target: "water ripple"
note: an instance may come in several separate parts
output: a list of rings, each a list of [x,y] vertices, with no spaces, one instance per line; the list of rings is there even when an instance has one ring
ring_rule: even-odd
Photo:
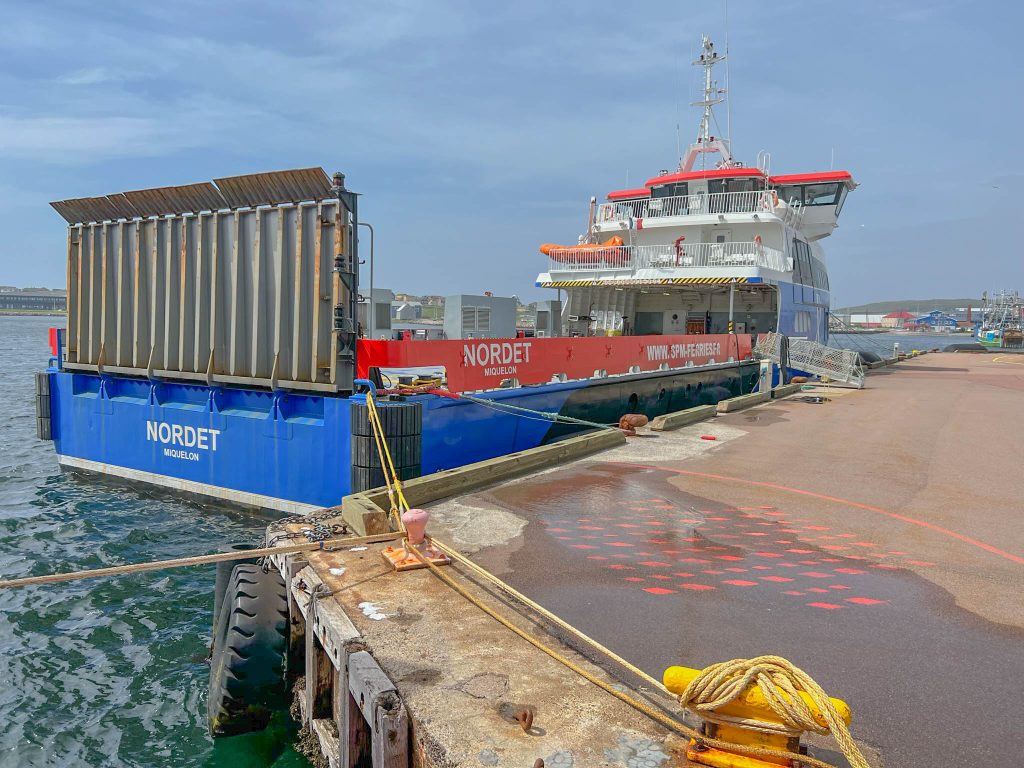
[[[213,742],[206,733],[205,702],[208,668],[202,660],[208,649],[212,602],[212,569],[192,568],[0,592],[0,723],[0,768],[31,766],[171,766],[189,765],[306,766],[290,747],[283,720],[265,734]],[[67,475],[58,470],[51,444],[35,439],[33,372],[46,366],[46,329],[55,319],[0,317],[0,576],[10,578],[212,552],[238,541],[251,541],[261,534],[266,521],[191,502]]]

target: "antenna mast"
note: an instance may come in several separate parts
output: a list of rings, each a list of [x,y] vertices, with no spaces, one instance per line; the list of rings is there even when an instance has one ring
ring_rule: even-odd
[[[698,59],[691,63],[704,69],[704,79],[703,100],[692,102],[690,106],[698,106],[704,108],[696,142],[690,146],[686,156],[679,166],[681,171],[691,171],[698,155],[715,152],[719,153],[723,158],[718,167],[731,167],[738,164],[732,158],[728,140],[712,135],[712,125],[716,124],[713,107],[725,101],[726,90],[719,88],[713,74],[714,65],[727,59],[715,51],[713,42],[705,35],[702,39],[702,51]]]
[[[726,70],[726,91],[731,90],[731,80],[729,58],[730,49],[729,42],[729,19],[728,0],[725,0],[725,48]],[[726,101],[727,120],[726,137],[727,143],[731,146],[732,135],[731,110],[731,100]]]

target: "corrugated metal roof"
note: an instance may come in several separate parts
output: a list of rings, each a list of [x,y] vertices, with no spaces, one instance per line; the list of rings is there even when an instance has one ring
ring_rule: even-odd
[[[72,199],[52,202],[51,206],[70,224],[84,224],[187,213],[319,200],[331,197],[331,180],[322,168],[307,168],[222,178],[211,182],[138,190],[99,197]]]
[[[303,201],[322,200],[330,195],[331,182],[325,171],[320,167],[253,174],[248,175],[214,179],[230,208],[251,207],[281,203],[298,203]]]
[[[110,205],[106,197],[92,197],[52,202],[51,205],[69,224],[99,222],[116,218],[116,207]]]
[[[135,211],[135,215],[145,218],[170,214],[218,210],[229,207],[217,188],[210,181],[186,185],[156,188],[127,192],[123,195]]]

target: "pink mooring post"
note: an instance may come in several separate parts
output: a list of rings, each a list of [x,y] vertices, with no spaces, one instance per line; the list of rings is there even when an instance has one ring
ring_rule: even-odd
[[[406,531],[406,545],[398,549],[388,546],[381,551],[384,558],[398,571],[403,571],[427,567],[425,560],[435,565],[450,565],[450,559],[444,552],[433,546],[427,538],[425,532],[429,517],[429,513],[421,509],[409,509],[400,516]]]
[[[409,544],[413,546],[418,546],[424,541],[426,527],[429,519],[429,515],[424,509],[410,509],[402,514],[401,519],[407,531]]]

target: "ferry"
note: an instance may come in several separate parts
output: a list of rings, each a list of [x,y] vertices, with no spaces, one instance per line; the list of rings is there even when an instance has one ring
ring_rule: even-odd
[[[699,136],[676,171],[656,175],[641,189],[614,191],[600,207],[592,200],[589,228],[574,246],[543,245],[548,264],[536,283],[568,293],[562,309],[567,336],[551,338],[492,338],[483,330],[470,339],[386,340],[366,338],[358,321],[359,281],[358,199],[342,175],[311,168],[222,178],[200,183],[57,201],[51,205],[67,222],[68,328],[51,330],[51,364],[36,377],[39,437],[52,440],[60,466],[277,513],[304,514],[339,504],[344,496],[383,482],[365,427],[365,390],[379,388],[386,429],[401,447],[398,470],[407,479],[542,445],[579,431],[616,424],[626,413],[654,416],[751,392],[765,383],[752,346],[757,333],[772,331],[820,342],[827,340],[828,278],[820,240],[832,233],[853,179],[846,171],[774,176],[765,155],[757,168],[735,162],[727,140],[711,135],[714,108],[721,96],[711,69],[723,59],[706,38],[698,63],[705,75]],[[440,380],[416,388],[384,387],[395,370],[441,371]]]
[[[611,191],[603,204],[591,201],[588,230],[575,245],[542,244],[541,251],[548,259],[547,269],[537,277],[537,286],[565,290],[568,327],[573,334],[757,334],[770,331],[827,344],[830,292],[827,264],[821,241],[835,230],[848,193],[857,186],[849,172],[834,170],[814,173],[772,174],[769,154],[761,153],[757,167],[745,166],[733,157],[728,139],[713,136],[714,109],[726,96],[714,78],[713,67],[726,59],[705,36],[700,57],[693,63],[703,69],[703,99],[692,104],[703,110],[696,139],[674,171],[663,170],[638,188]]]

